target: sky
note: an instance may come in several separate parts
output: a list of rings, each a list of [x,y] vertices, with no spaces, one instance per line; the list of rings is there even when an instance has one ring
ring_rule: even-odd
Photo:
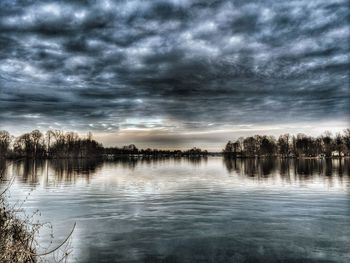
[[[320,135],[325,129],[336,133],[350,126],[350,8],[347,0],[291,0],[287,1],[277,0],[205,0],[149,0],[48,1],[0,0],[0,129],[5,129],[16,135],[36,129],[58,129],[86,134],[90,130],[96,139],[108,146],[134,143],[140,147],[179,149],[195,146],[212,150],[221,150],[227,140],[254,134],[306,133],[312,135]]]

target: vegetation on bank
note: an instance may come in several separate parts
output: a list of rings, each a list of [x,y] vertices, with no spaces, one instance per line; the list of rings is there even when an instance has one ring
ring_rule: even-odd
[[[34,221],[34,218],[38,211],[31,216],[25,215],[19,218],[18,214],[22,209],[18,205],[14,207],[8,204],[5,197],[11,186],[14,180],[14,177],[6,184],[2,184],[2,187],[0,191],[0,263],[25,263],[48,262],[67,262],[69,254],[71,253],[70,244],[70,238],[75,228],[75,223],[70,233],[61,244],[53,248],[49,249],[52,241],[46,247],[43,252],[38,252],[37,249],[38,245],[37,238],[40,229],[47,225],[52,230],[51,224],[43,224],[38,221]],[[0,184],[4,181],[5,168],[1,166],[0,173]],[[53,238],[53,234],[51,231],[51,238]]]
[[[334,136],[329,132],[324,132],[321,136],[317,137],[308,136],[304,134],[299,134],[296,136],[288,134],[280,135],[277,140],[274,136],[265,136],[257,135],[244,138],[242,137],[233,142],[229,141],[226,145],[223,151],[224,155],[235,158],[265,157],[280,156],[284,158],[289,157],[326,157],[324,158],[337,157],[350,156],[350,130],[348,127],[343,133],[339,133]]]
[[[39,231],[43,226],[43,224],[33,222],[32,217],[20,218],[17,215],[17,210],[9,206],[2,193],[0,197],[0,263],[25,263],[48,262],[66,262],[71,251],[69,247],[70,245],[69,240],[74,230],[75,225],[72,231],[60,245],[50,250],[47,250],[39,254],[36,248],[38,244],[37,241],[37,235]]]
[[[2,197],[0,197],[0,262],[6,263],[19,262],[37,262],[35,255],[35,249],[33,241],[34,236],[30,230],[28,230],[28,226],[23,222],[16,217],[13,211],[9,209]]]
[[[65,132],[57,130],[54,131],[50,130],[44,134],[38,130],[35,130],[29,133],[26,133],[17,137],[12,136],[6,131],[0,131],[0,157],[13,158],[21,158],[19,157],[31,158],[93,158],[105,156],[110,157],[124,155],[160,156],[202,156],[207,155],[207,151],[202,151],[201,149],[195,148],[186,151],[174,150],[176,151],[151,149],[139,149],[133,144],[119,148],[120,147],[110,147],[106,148],[92,138],[92,134],[90,133],[85,137],[80,137],[77,133],[71,132]]]
[[[9,185],[0,191],[0,262],[4,263],[21,262],[37,262],[35,255],[36,254],[35,247],[34,232],[35,234],[36,229],[35,227],[31,228],[29,224],[17,218],[15,214],[15,210],[10,208],[10,206],[6,203],[5,199],[5,195],[8,190],[11,183],[10,181]],[[4,173],[4,169],[0,169],[0,183],[3,179]]]
[[[184,156],[191,157],[205,156],[209,153],[198,148],[193,148],[187,151],[175,150],[139,149],[133,144],[121,147],[105,147],[93,139],[91,132],[85,137],[80,137],[77,133],[49,130],[44,134],[38,130],[31,131],[33,132],[23,134],[17,137],[12,136],[6,131],[0,131],[0,157],[13,158],[93,158],[102,157],[113,158],[123,156],[132,156],[159,157],[173,156],[180,157]],[[279,156],[284,158],[289,157],[335,157],[350,156],[350,129],[346,129],[343,133],[339,133],[334,136],[329,132],[326,132],[320,136],[315,138],[304,134],[292,135],[288,134],[280,135],[277,140],[274,136],[257,135],[239,139],[227,143],[222,153],[226,156],[236,158],[266,157]]]

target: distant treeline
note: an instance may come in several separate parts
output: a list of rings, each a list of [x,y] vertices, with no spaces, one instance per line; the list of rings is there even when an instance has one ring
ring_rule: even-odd
[[[350,156],[350,129],[346,129],[343,133],[337,133],[334,137],[330,132],[326,131],[320,136],[315,138],[304,134],[299,134],[296,136],[288,134],[280,135],[277,140],[274,136],[265,136],[257,135],[249,137],[241,138],[233,142],[229,141],[223,151],[224,155],[229,157],[238,158],[267,157],[277,156],[286,157],[335,157]]]
[[[80,137],[77,133],[71,132],[65,132],[58,130],[48,130],[45,134],[37,130],[33,130],[32,132],[23,134],[17,137],[12,136],[6,131],[0,131],[0,157],[13,158],[94,158],[101,157],[112,158],[122,156],[140,155],[145,156],[203,156],[207,155],[207,151],[202,151],[201,149],[195,148],[185,151],[175,150],[175,151],[151,149],[139,149],[133,144],[119,148],[120,147],[112,147],[106,148],[92,138],[92,134],[90,133],[85,137]]]
[[[169,156],[174,156],[178,157],[187,156],[191,157],[204,156],[208,155],[208,154],[207,150],[202,150],[199,148],[194,147],[188,150],[183,151],[179,150],[169,150],[149,149],[151,148],[143,149],[139,149],[133,144],[126,146],[121,147],[123,148],[114,147],[104,148],[103,150],[104,154],[108,157],[108,156],[131,155],[139,155],[147,157],[148,156],[164,157]]]
[[[162,157],[171,156],[175,156],[179,157],[184,156],[195,157],[208,155],[208,151],[197,148],[193,148],[185,151],[177,150],[138,149],[134,144],[121,147],[105,147],[93,139],[90,132],[87,136],[81,137],[76,133],[72,132],[65,132],[57,130],[49,130],[45,134],[37,130],[23,134],[17,137],[12,136],[6,131],[0,131],[0,157],[13,158],[95,158],[99,157],[112,158],[127,156]],[[335,157],[350,156],[350,129],[346,129],[343,133],[339,133],[334,136],[329,132],[326,132],[322,135],[318,137],[313,137],[302,134],[295,135],[286,134],[282,135],[277,139],[272,136],[265,136],[257,135],[244,138],[242,137],[233,142],[229,141],[222,153],[227,157],[239,158],[266,157],[278,156],[283,157]]]

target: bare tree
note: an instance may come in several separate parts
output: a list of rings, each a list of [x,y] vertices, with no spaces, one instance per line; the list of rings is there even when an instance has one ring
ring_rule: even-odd
[[[11,143],[11,138],[10,134],[6,131],[2,130],[1,132],[0,130],[0,157],[5,157],[7,155],[9,148],[9,147]]]

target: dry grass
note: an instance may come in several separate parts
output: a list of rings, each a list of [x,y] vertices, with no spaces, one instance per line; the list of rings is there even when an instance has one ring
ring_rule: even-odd
[[[17,218],[14,212],[8,209],[5,202],[1,197],[0,204],[0,262],[6,263],[19,262],[37,262],[36,252],[34,243],[35,233],[35,229],[34,225],[31,230],[25,223]]]
[[[75,225],[70,233],[64,241],[58,246],[50,249],[50,246],[53,242],[52,226],[48,223],[44,224],[39,222],[35,222],[34,218],[39,213],[38,211],[30,216],[27,215],[19,217],[18,215],[25,200],[20,205],[10,206],[6,201],[6,195],[9,191],[14,179],[13,177],[0,192],[0,263],[16,263],[53,262],[68,262],[68,257],[71,251],[70,239],[75,227]],[[41,247],[37,240],[38,232],[44,227],[48,227],[51,231],[51,242],[44,248]],[[2,181],[5,169],[5,166],[0,171],[0,181]],[[43,252],[38,251],[39,247]]]

